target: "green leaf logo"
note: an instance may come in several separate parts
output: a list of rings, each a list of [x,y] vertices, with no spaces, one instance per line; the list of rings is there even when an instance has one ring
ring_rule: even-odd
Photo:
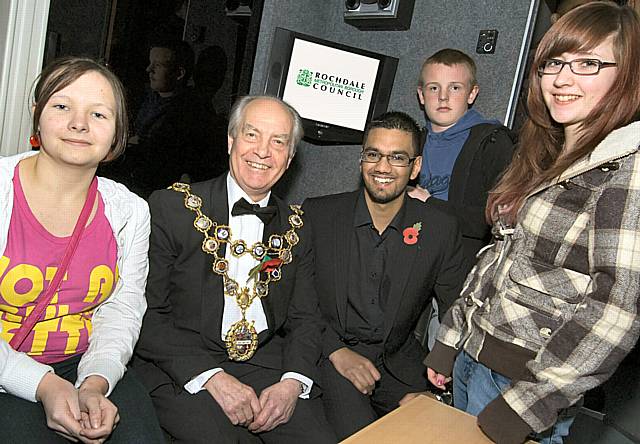
[[[312,82],[313,73],[310,70],[306,69],[300,69],[296,79],[296,83],[299,85],[307,87],[311,86]]]

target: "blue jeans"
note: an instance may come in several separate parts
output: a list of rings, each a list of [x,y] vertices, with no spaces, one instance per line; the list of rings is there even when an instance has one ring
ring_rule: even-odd
[[[511,380],[476,361],[464,351],[458,354],[454,365],[453,376],[453,391],[454,407],[476,416],[493,400],[511,386]],[[568,436],[570,427],[574,420],[576,408],[570,411],[564,411],[559,412],[558,421],[548,430],[531,437],[543,444],[562,444],[564,437]]]

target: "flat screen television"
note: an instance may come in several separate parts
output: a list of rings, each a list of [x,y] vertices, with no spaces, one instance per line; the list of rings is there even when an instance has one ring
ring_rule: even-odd
[[[398,63],[397,58],[333,42],[281,28],[276,28],[272,45],[264,93],[282,98],[296,109],[302,117],[306,140],[318,144],[361,144],[366,121],[386,111]]]

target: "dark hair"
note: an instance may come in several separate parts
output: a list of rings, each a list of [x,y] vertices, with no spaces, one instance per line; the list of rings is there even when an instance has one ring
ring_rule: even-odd
[[[414,156],[421,156],[421,145],[422,135],[420,127],[414,119],[406,113],[397,111],[390,111],[380,115],[369,122],[367,124],[364,131],[363,141],[363,145],[365,145],[370,131],[377,128],[392,129],[400,130],[411,134],[412,138],[412,143],[414,150]]]
[[[465,53],[459,50],[450,48],[446,48],[438,51],[425,60],[421,68],[418,82],[419,86],[423,86],[423,77],[422,73],[427,65],[436,64],[442,64],[448,66],[459,65],[466,65],[469,71],[471,79],[471,87],[477,85],[477,81],[476,77],[477,71],[476,65],[472,58]]]
[[[110,152],[104,160],[109,161],[113,160],[120,156],[126,148],[128,137],[128,119],[124,89],[118,77],[105,66],[92,59],[79,57],[63,57],[55,60],[46,66],[36,80],[33,97],[33,107],[32,132],[36,135],[39,131],[39,121],[45,105],[54,94],[68,86],[83,75],[89,72],[95,72],[103,76],[111,86],[115,101],[115,136]]]
[[[640,118],[640,20],[633,9],[610,2],[593,2],[574,9],[559,19],[544,36],[537,49],[530,75],[527,102],[529,116],[522,129],[519,141],[519,147],[512,163],[496,186],[490,193],[486,209],[486,216],[489,221],[496,219],[498,206],[503,205],[509,209],[506,214],[507,219],[513,223],[519,210],[528,194],[541,184],[558,176],[577,160],[589,154],[611,132]],[[608,93],[592,110],[582,123],[580,136],[570,152],[562,152],[564,141],[564,127],[553,120],[543,99],[540,78],[536,70],[545,59],[556,57],[564,53],[589,51],[612,36],[613,55],[617,66],[617,75]]]
[[[279,104],[287,111],[290,116],[292,125],[291,133],[289,143],[289,157],[292,159],[296,152],[297,145],[303,137],[304,132],[301,119],[297,111],[290,105],[284,101],[276,97],[263,95],[258,95],[254,96],[245,96],[238,99],[233,105],[229,116],[228,133],[230,137],[237,138],[238,130],[245,116],[247,106],[252,102],[256,100],[270,100]]]
[[[183,68],[185,71],[185,76],[179,81],[185,85],[190,78],[194,70],[195,62],[195,54],[189,43],[180,40],[162,39],[152,41],[150,48],[164,48],[170,50],[173,56],[172,61],[174,68]]]

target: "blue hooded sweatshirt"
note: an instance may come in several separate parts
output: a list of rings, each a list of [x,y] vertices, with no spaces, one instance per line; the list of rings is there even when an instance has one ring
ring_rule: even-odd
[[[447,201],[448,197],[450,177],[456,160],[469,136],[472,127],[482,123],[499,123],[496,119],[485,119],[481,114],[471,108],[451,127],[441,132],[433,132],[431,122],[427,122],[427,137],[423,151],[423,159],[419,182],[421,187],[427,189],[432,196]]]

